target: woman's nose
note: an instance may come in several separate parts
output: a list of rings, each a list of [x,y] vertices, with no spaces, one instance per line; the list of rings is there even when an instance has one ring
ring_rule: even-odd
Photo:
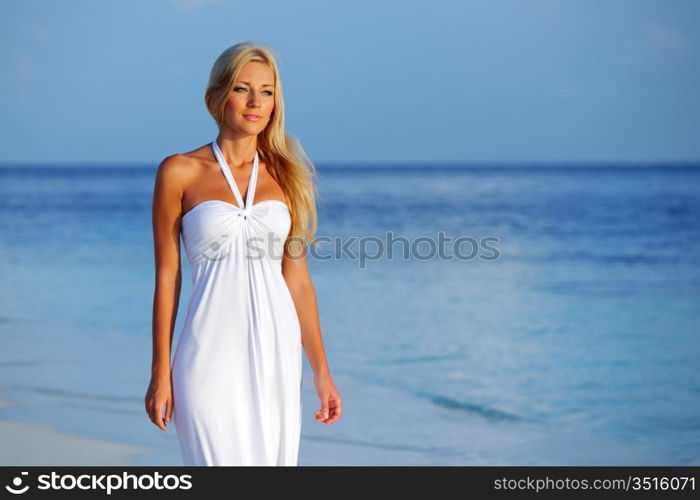
[[[251,105],[253,105],[257,106],[257,105],[259,101],[259,97],[255,93],[251,94],[251,97],[249,101]]]

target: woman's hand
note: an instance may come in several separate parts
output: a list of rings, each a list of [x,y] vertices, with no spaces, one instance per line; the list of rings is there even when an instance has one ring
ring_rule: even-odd
[[[321,403],[321,409],[315,412],[315,417],[317,421],[327,424],[332,424],[340,418],[342,413],[342,400],[329,374],[320,376],[314,376],[314,381]]]
[[[153,423],[164,431],[166,431],[166,426],[171,420],[173,408],[172,383],[169,374],[168,376],[152,377],[145,399],[145,404],[146,412]],[[163,417],[164,408],[166,413],[165,417]]]

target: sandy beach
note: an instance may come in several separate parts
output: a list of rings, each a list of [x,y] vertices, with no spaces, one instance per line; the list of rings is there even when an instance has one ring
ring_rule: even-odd
[[[9,466],[25,465],[36,466],[63,466],[68,465],[91,466],[130,466],[129,458],[131,455],[149,452],[149,449],[109,442],[83,438],[59,432],[50,426],[45,426],[4,420],[0,420],[0,465]],[[0,408],[16,406],[15,402],[0,396]]]

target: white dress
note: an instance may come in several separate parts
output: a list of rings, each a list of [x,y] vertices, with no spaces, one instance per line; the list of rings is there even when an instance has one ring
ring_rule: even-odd
[[[278,200],[264,200],[253,204],[258,173],[258,155],[257,150],[244,203],[230,170],[215,139],[210,145],[239,206],[220,200],[210,200],[200,203],[183,215],[181,222],[181,232],[192,273],[193,287],[183,328],[181,332],[172,365],[174,417],[184,465],[297,465],[301,427],[302,347],[299,319],[290,293],[281,271],[283,245],[291,228],[291,216],[287,204]]]

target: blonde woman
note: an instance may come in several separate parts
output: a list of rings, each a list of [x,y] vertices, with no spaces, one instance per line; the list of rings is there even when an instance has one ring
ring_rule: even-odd
[[[342,400],[333,382],[323,346],[316,299],[305,256],[316,229],[315,168],[298,142],[284,133],[284,104],[279,71],[271,48],[244,42],[224,51],[213,65],[204,99],[219,128],[217,139],[195,150],[165,158],[157,170],[153,201],[153,223],[156,275],[153,314],[153,347],[152,378],[144,401],[150,420],[163,431],[174,415],[184,465],[297,465],[301,426],[302,349],[307,353],[321,407],[315,414],[316,421],[332,425],[342,414]],[[172,336],[181,286],[180,233],[191,268],[193,288],[174,358],[170,367]]]

